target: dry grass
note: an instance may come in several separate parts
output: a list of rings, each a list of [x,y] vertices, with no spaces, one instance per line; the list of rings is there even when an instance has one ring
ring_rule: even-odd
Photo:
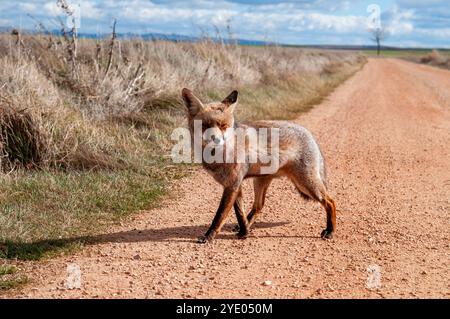
[[[446,69],[450,69],[450,54],[448,50],[440,51],[434,49],[430,53],[416,54],[411,54],[403,56],[404,59],[414,62],[439,67]]]
[[[442,56],[440,52],[436,50],[431,50],[433,51],[429,54],[421,57],[420,60],[421,63],[430,64],[430,63],[437,64],[446,64],[448,60],[446,57]]]
[[[119,168],[135,164],[135,159],[124,158],[116,153],[130,154],[130,143],[136,148],[131,152],[146,149],[144,135],[152,142],[156,142],[156,148],[167,147],[166,129],[182,124],[183,112],[179,97],[180,87],[190,87],[205,98],[220,98],[233,88],[242,89],[242,103],[251,105],[241,108],[239,116],[246,119],[266,117],[277,118],[292,117],[316,95],[322,96],[324,91],[363,62],[361,56],[354,54],[273,47],[259,48],[217,44],[207,40],[198,43],[148,42],[136,40],[120,41],[114,38],[98,42],[83,39],[78,41],[76,59],[71,63],[74,49],[66,50],[72,43],[70,39],[39,36],[22,36],[18,42],[15,35],[2,35],[0,39],[0,102],[3,108],[23,113],[20,117],[29,117],[33,123],[32,136],[39,136],[39,156],[32,160],[40,167],[49,167],[74,169]],[[278,94],[282,99],[274,99]]]
[[[170,133],[173,128],[184,125],[184,107],[179,96],[181,88],[189,87],[204,99],[221,99],[233,88],[241,91],[238,119],[292,118],[319,101],[345,79],[361,67],[365,60],[360,54],[335,51],[322,51],[275,47],[245,47],[219,44],[206,40],[196,43],[177,43],[161,41],[121,40],[114,37],[101,41],[77,39],[75,44],[70,36],[57,38],[43,35],[25,36],[14,34],[2,34],[0,38],[0,147],[2,173],[0,191],[0,253],[6,258],[35,259],[64,244],[66,239],[97,232],[104,226],[133,211],[148,207],[163,193],[165,183],[187,171],[182,167],[173,167],[168,158],[171,146]]]

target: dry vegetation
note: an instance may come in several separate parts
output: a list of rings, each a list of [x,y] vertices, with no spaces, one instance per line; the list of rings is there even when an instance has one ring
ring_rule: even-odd
[[[179,95],[182,87],[189,87],[205,99],[219,99],[235,87],[241,91],[239,119],[278,118],[291,118],[318,102],[340,83],[360,68],[365,59],[358,54],[342,52],[329,52],[276,47],[245,47],[215,43],[207,39],[197,43],[178,43],[159,41],[121,40],[113,36],[102,41],[72,38],[69,32],[60,38],[43,35],[22,35],[14,33],[0,35],[0,151],[2,172],[0,178],[0,255],[8,259],[14,258],[27,259],[39,258],[56,248],[83,241],[81,236],[98,232],[102,227],[130,212],[149,207],[163,192],[165,182],[184,173],[187,169],[171,165],[169,158],[171,142],[169,138],[172,128],[184,125],[184,110]]]
[[[434,49],[430,53],[422,55],[416,55],[406,56],[405,59],[418,63],[439,67],[447,69],[450,69],[450,55],[449,51],[439,51]]]
[[[445,55],[436,50],[433,50],[431,54],[424,56],[420,58],[420,63],[422,63],[445,68],[450,69],[450,56],[447,54]]]

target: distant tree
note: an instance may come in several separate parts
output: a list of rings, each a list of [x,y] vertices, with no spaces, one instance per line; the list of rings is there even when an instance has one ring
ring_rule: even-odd
[[[386,29],[382,27],[378,27],[369,29],[370,34],[372,35],[371,40],[375,42],[377,46],[377,56],[381,55],[380,54],[381,48],[381,42],[385,40],[388,36],[388,33]]]

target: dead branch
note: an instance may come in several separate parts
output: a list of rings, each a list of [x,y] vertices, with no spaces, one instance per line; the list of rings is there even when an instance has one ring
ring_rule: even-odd
[[[108,61],[107,66],[104,77],[102,83],[104,82],[110,70],[112,64],[113,56],[113,52],[115,40],[117,36],[116,33],[116,19],[114,19],[113,22],[112,36],[111,39],[109,48],[110,48],[108,57]]]

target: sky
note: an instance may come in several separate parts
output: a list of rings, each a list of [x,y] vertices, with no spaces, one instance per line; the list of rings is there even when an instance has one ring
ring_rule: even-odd
[[[110,32],[113,18],[117,19],[117,32],[145,33],[149,32],[195,36],[206,35],[215,36],[218,30],[225,39],[230,33],[234,38],[269,41],[286,44],[303,44],[365,45],[372,44],[368,30],[374,27],[378,20],[388,35],[384,44],[401,47],[429,47],[450,48],[450,0],[358,0],[354,1],[342,0],[217,0],[194,0],[190,1],[168,0],[68,0],[78,16],[79,32],[101,34]],[[14,1],[0,0],[0,26],[27,29],[35,29],[38,20],[50,29],[58,29],[58,16],[66,21],[55,0],[36,0]]]

